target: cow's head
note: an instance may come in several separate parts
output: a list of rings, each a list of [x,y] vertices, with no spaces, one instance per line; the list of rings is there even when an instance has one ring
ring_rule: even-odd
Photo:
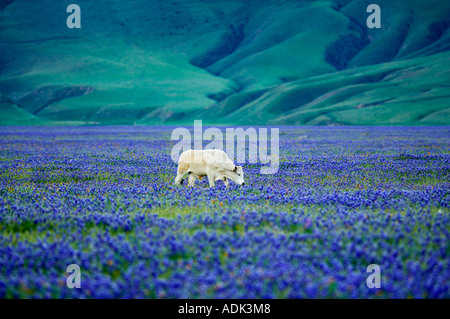
[[[244,174],[242,166],[235,166],[234,170],[231,172],[233,173],[230,177],[236,184],[241,185],[245,185],[244,178]]]

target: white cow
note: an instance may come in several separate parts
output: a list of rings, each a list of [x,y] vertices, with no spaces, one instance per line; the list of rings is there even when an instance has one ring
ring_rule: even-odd
[[[204,176],[208,177],[210,187],[214,187],[217,180],[222,180],[228,188],[228,178],[239,185],[244,185],[244,175],[242,167],[234,165],[232,161],[228,157],[225,152],[218,150],[209,150],[188,150],[183,152],[179,157],[177,175],[175,179],[175,184],[177,185],[182,184],[184,176],[188,173],[189,179],[189,185],[194,186],[196,179],[200,179]]]

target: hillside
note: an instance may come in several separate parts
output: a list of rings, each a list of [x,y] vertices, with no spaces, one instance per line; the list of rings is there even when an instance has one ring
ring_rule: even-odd
[[[2,116],[0,118],[0,125],[30,125],[41,124],[41,120],[28,112],[19,107],[12,101],[8,98],[0,94],[0,112]]]
[[[372,1],[280,1],[258,0],[251,1],[111,0],[101,3],[85,0],[75,1],[81,7],[82,29],[66,28],[67,6],[74,1],[30,0],[0,1],[0,83],[2,124],[192,124],[195,118],[211,124],[338,125],[446,125],[450,123],[450,21],[448,17],[450,1],[437,0],[431,5],[424,1],[382,0],[376,1],[382,9],[382,29],[369,29],[366,25],[366,7]]]

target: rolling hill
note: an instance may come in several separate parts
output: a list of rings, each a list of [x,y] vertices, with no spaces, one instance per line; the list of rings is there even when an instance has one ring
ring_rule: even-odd
[[[380,0],[382,29],[368,29],[366,7],[373,1],[314,1],[254,0],[250,1],[112,0],[105,2],[82,0],[75,1],[81,7],[82,29],[68,29],[66,7],[74,1],[28,0],[0,1],[0,106],[2,114],[1,125],[26,124],[54,125],[77,124],[192,124],[194,119],[201,119],[207,124],[269,125],[448,125],[450,121],[450,21],[448,17],[450,2],[441,0],[430,3],[419,0]]]

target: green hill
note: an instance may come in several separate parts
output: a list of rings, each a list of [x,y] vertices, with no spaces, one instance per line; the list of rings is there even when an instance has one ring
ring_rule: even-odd
[[[111,0],[103,2],[80,0],[82,29],[66,28],[66,7],[74,1],[28,0],[0,1],[0,91],[10,102],[2,102],[2,124],[94,124],[192,124],[195,118],[210,124],[339,125],[445,125],[450,123],[450,62],[450,21],[448,17],[450,1],[436,0],[432,4],[422,1],[378,0],[382,13],[382,29],[368,29],[366,7],[372,1],[279,1],[259,0],[249,1]]]
[[[41,124],[41,120],[18,106],[12,101],[8,98],[0,94],[0,125],[30,125]]]

